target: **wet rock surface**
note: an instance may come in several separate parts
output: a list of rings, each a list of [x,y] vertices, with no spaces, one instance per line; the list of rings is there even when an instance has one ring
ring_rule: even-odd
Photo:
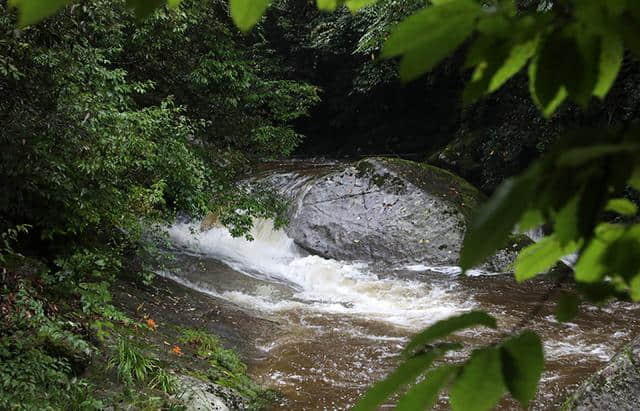
[[[436,167],[404,160],[384,158],[368,158],[358,162],[330,166],[320,169],[279,172],[272,172],[263,178],[292,201],[288,234],[300,246],[313,254],[345,261],[381,261],[389,263],[405,262],[418,263],[457,264],[464,234],[473,211],[484,198],[483,194],[462,178]],[[489,262],[488,268],[501,271],[508,267],[521,245],[519,240],[515,240],[494,261]]]
[[[612,410],[640,410],[640,337],[637,337],[614,357],[611,361],[592,376],[584,383],[579,388],[568,400],[565,409],[579,411]]]

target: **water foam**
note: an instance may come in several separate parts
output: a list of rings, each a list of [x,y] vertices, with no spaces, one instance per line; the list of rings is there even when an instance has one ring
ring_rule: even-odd
[[[268,311],[280,311],[298,309],[308,309],[321,312],[351,315],[387,322],[405,327],[416,328],[473,308],[473,302],[459,297],[454,284],[443,282],[429,284],[422,282],[393,278],[384,278],[371,272],[366,264],[350,264],[309,254],[300,248],[282,231],[275,230],[270,220],[258,220],[251,233],[255,241],[248,241],[243,238],[233,238],[225,228],[215,227],[202,233],[196,225],[183,223],[172,226],[169,231],[172,241],[185,252],[204,255],[220,260],[237,271],[256,278],[288,284],[294,291],[290,300],[275,299],[267,293],[249,293],[238,291],[217,292],[213,290],[203,290],[241,305]]]

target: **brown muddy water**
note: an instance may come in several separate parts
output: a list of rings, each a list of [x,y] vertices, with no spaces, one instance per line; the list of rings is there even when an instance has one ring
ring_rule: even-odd
[[[619,348],[640,331],[640,306],[624,303],[614,303],[602,307],[582,306],[579,316],[570,323],[560,324],[554,318],[553,298],[547,298],[554,285],[551,281],[537,280],[518,285],[511,275],[477,272],[472,276],[459,276],[455,267],[378,267],[366,264],[348,264],[309,255],[299,248],[281,231],[274,231],[269,221],[261,221],[255,226],[253,242],[232,238],[222,227],[200,232],[197,225],[177,224],[170,228],[170,235],[177,252],[176,261],[161,274],[214,297],[228,301],[244,310],[277,323],[272,332],[245,343],[260,353],[249,359],[250,372],[258,381],[283,393],[286,400],[275,409],[300,410],[348,410],[370,385],[384,377],[397,363],[399,353],[409,337],[424,327],[449,316],[476,309],[485,310],[498,319],[499,330],[474,329],[456,335],[467,349],[456,355],[463,357],[474,347],[497,341],[501,336],[522,325],[539,333],[544,341],[546,367],[537,397],[531,408],[538,410],[557,409],[576,385],[611,358]],[[505,399],[498,408],[504,410],[519,409],[515,402]],[[447,409],[446,398],[442,398],[437,408]],[[461,360],[452,354],[445,361]]]

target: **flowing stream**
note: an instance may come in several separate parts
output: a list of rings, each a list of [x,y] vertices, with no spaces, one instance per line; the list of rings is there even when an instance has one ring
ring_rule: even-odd
[[[173,267],[160,272],[169,278],[277,323],[273,333],[248,342],[260,352],[249,360],[250,372],[259,382],[284,392],[285,400],[278,408],[292,410],[348,409],[371,384],[386,375],[398,362],[398,354],[411,335],[440,319],[474,309],[486,310],[498,319],[499,330],[476,329],[459,333],[458,337],[468,348],[496,341],[506,333],[525,327],[535,330],[544,340],[546,367],[533,409],[554,409],[561,405],[572,388],[611,358],[620,347],[640,331],[638,305],[615,303],[601,307],[583,306],[580,314],[572,323],[560,324],[554,319],[552,298],[547,299],[554,283],[543,279],[517,284],[510,275],[477,272],[471,276],[460,276],[457,267],[383,266],[373,263],[349,264],[308,254],[297,246],[283,231],[275,231],[270,221],[259,220],[252,231],[254,241],[231,237],[225,228],[217,227],[201,232],[199,224],[180,223],[169,228],[170,236],[178,255]],[[505,398],[500,405],[500,409],[518,409],[513,401]],[[456,357],[470,353],[469,348],[461,353],[449,355],[445,361],[457,361]],[[444,397],[438,407],[447,408]]]

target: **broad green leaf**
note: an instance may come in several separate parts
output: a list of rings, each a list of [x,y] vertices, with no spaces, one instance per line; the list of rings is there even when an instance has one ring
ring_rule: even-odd
[[[410,411],[431,409],[437,400],[440,389],[445,385],[453,374],[458,371],[459,367],[450,365],[446,365],[429,372],[425,377],[424,381],[421,382],[412,387],[398,402],[394,411]]]
[[[601,47],[600,39],[589,31],[578,26],[573,30],[569,30],[573,35],[573,44],[577,45],[576,50],[579,59],[575,60],[566,60],[561,63],[568,66],[564,83],[571,98],[574,101],[585,109],[593,94],[598,80],[601,56]],[[571,51],[567,54],[574,54]]]
[[[556,307],[555,315],[557,320],[561,322],[567,322],[573,319],[578,312],[579,304],[579,300],[576,294],[562,293],[558,299]]]
[[[357,11],[361,9],[377,2],[379,0],[347,0],[345,3],[349,9],[353,12]]]
[[[595,283],[600,281],[607,272],[607,268],[603,261],[604,256],[608,246],[617,239],[624,233],[624,227],[612,224],[601,224],[596,229],[596,235],[589,243],[581,254],[579,259],[574,268],[576,281],[587,283]]]
[[[435,6],[427,7],[409,17],[397,26],[385,43],[381,56],[388,58],[401,55],[415,49],[419,49],[428,52],[428,46],[441,47],[437,40],[468,30],[468,21],[476,18],[481,12],[480,5],[470,0],[456,0]],[[460,28],[450,27],[460,22],[466,27]],[[444,20],[448,24],[441,24]]]
[[[178,7],[182,0],[167,0],[167,4],[169,8],[174,8]]]
[[[564,101],[568,95],[566,89],[562,85],[557,91],[555,97],[549,100],[545,99],[544,102],[539,96],[537,87],[538,83],[537,79],[538,77],[539,56],[534,56],[528,70],[530,92],[532,99],[541,111],[544,116],[547,117],[551,116]]]
[[[418,376],[424,372],[441,353],[438,351],[431,351],[410,358],[403,363],[384,379],[373,386],[355,406],[352,410],[357,411],[365,411],[374,410],[388,398],[392,394],[402,387],[415,381]]]
[[[579,211],[580,201],[582,197],[580,192],[570,200],[563,207],[554,217],[554,234],[560,245],[564,246],[573,241],[578,241],[581,237],[579,223]]]
[[[601,48],[598,78],[593,94],[602,99],[606,96],[617,77],[623,62],[624,52],[624,45],[622,40],[615,31],[607,31],[605,35],[601,39]]]
[[[638,207],[632,202],[626,199],[622,198],[615,198],[610,200],[609,201],[605,208],[606,211],[610,211],[626,216],[632,216],[636,215],[638,211]]]
[[[451,334],[460,330],[476,326],[484,326],[492,328],[496,328],[496,320],[484,312],[480,311],[473,311],[443,320],[439,321],[421,332],[412,338],[403,351],[404,355],[411,355],[416,349],[420,348],[433,341]]]
[[[575,243],[563,248],[554,235],[544,237],[544,238],[520,251],[515,263],[515,276],[517,281],[521,282],[534,277],[537,275],[545,272],[555,265],[561,258],[577,249]]]
[[[628,283],[635,277],[640,274],[640,224],[635,224],[626,229],[622,235],[610,244],[605,253],[604,258],[604,264],[611,272],[611,274],[616,274],[620,276]]]
[[[465,365],[460,375],[453,384],[450,390],[450,403],[453,411],[485,411],[494,407],[503,395],[506,389],[503,377],[500,350],[496,348],[485,348],[487,349],[477,350],[473,352],[470,359]]]
[[[465,14],[453,19],[450,24],[440,25],[442,29],[432,32],[433,36],[418,47],[407,51],[402,60],[399,69],[400,78],[404,81],[410,81],[431,70],[446,57],[452,54],[454,50],[458,48],[471,33],[473,29],[473,21],[475,17],[469,14]]]
[[[268,0],[230,0],[230,10],[232,19],[238,28],[243,31],[247,31],[253,27],[260,19],[269,5],[270,1]]]
[[[330,11],[335,10],[338,5],[338,0],[317,0],[317,5],[318,9],[326,11]]]
[[[22,27],[34,24],[51,15],[67,4],[71,3],[71,0],[9,0],[8,4],[19,9],[19,15],[18,24]]]
[[[514,227],[528,207],[533,187],[532,176],[536,169],[531,169],[525,175],[505,180],[496,190],[493,195],[488,201],[478,208],[466,232],[461,253],[460,264],[464,271],[482,262],[493,254],[498,248],[502,246],[511,233]]]
[[[515,399],[519,401],[523,408],[527,410],[529,402],[535,397],[537,388],[544,366],[544,356],[542,344],[539,337],[534,333],[530,331],[526,331],[521,334],[506,341],[501,348],[502,371],[505,383],[511,394]]]
[[[489,85],[488,92],[492,92],[498,89],[508,80],[520,71],[534,54],[536,50],[539,41],[537,37],[536,39],[520,44],[514,45],[509,55],[502,65],[492,77]]]
[[[558,32],[543,41],[539,52],[533,62],[532,66],[533,74],[530,69],[530,82],[533,86],[534,94],[544,115],[549,117],[566,97],[570,86],[581,82],[579,71],[574,68],[580,66],[583,58],[574,39],[562,32]]]
[[[623,153],[636,152],[640,151],[640,144],[603,144],[587,146],[567,150],[561,153],[557,160],[557,166],[562,167],[575,167],[596,159],[607,156]]]

